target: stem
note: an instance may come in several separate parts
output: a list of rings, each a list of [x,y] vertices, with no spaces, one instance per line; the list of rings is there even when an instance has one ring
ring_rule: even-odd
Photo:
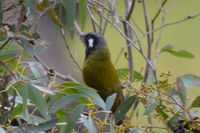
[[[146,32],[148,33],[150,32],[150,28],[149,17],[147,9],[146,0],[142,0],[143,9],[144,13],[144,16],[146,28]],[[153,34],[147,34],[147,45],[148,43],[147,57],[150,62],[153,62],[151,61],[152,57],[152,50],[151,35]],[[144,80],[144,82],[147,82],[150,72],[150,67],[148,63],[146,63],[146,70]],[[158,82],[157,79],[155,67],[153,65],[153,69],[152,69],[155,79],[156,82]]]
[[[129,63],[129,69],[130,73],[129,80],[131,83],[134,81],[134,60],[132,47],[127,47],[129,60],[128,65]],[[135,0],[132,1],[131,6],[129,0],[126,0],[126,16],[125,18],[127,19],[125,19],[128,23],[130,20],[131,14],[132,14],[135,3]],[[132,31],[129,25],[124,21],[123,22],[124,30],[125,34],[131,41],[133,40]],[[130,40],[129,42],[126,38],[127,46],[131,45],[130,44]]]
[[[151,21],[151,30],[154,30],[154,25],[156,21],[156,20],[160,14],[163,8],[167,2],[167,0],[164,0],[161,5],[161,6],[157,12],[156,14]],[[152,33],[151,39],[151,43],[153,43],[154,39],[154,33]]]

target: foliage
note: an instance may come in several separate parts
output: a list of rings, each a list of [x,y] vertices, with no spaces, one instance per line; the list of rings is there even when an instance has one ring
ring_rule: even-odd
[[[193,54],[184,50],[174,50],[173,45],[167,45],[160,50],[156,49],[157,53],[154,59],[152,58],[153,50],[150,48],[154,41],[153,34],[149,35],[150,34],[147,15],[145,19],[147,28],[147,34],[146,34],[149,52],[147,56],[142,48],[142,44],[141,40],[133,41],[130,35],[134,33],[134,37],[138,38],[138,34],[133,30],[130,20],[131,14],[136,3],[137,2],[133,0],[131,4],[128,0],[126,16],[122,17],[116,10],[116,0],[111,0],[102,2],[98,1],[76,0],[59,0],[54,2],[47,0],[40,1],[28,0],[21,0],[13,2],[9,4],[4,0],[0,2],[0,126],[0,132],[4,132],[9,130],[9,132],[42,132],[47,131],[52,132],[79,132],[80,128],[85,132],[89,133],[110,131],[111,132],[124,132],[128,130],[133,133],[152,132],[156,129],[164,130],[168,132],[199,132],[200,115],[198,111],[200,107],[200,96],[190,99],[187,94],[187,89],[195,89],[200,87],[200,77],[195,75],[189,74],[178,77],[175,81],[171,81],[171,73],[162,73],[158,77],[156,72],[155,63],[159,54],[166,52],[177,57],[186,58],[190,59],[195,57]],[[105,102],[95,90],[77,82],[76,80],[69,76],[63,76],[50,68],[36,55],[45,51],[49,44],[37,33],[37,28],[41,19],[45,15],[49,15],[50,18],[60,30],[65,39],[65,31],[73,38],[76,31],[80,36],[80,31],[79,24],[83,30],[85,25],[89,21],[86,17],[91,18],[94,31],[99,30],[103,35],[108,24],[115,28],[126,40],[129,52],[125,54],[125,58],[128,62],[130,68],[122,68],[117,71],[120,79],[123,83],[124,92],[126,99],[119,107],[116,113],[111,115],[111,109],[117,94],[110,95]],[[134,70],[131,51],[133,46],[142,56],[147,64],[145,73]],[[150,119],[158,120],[160,124],[137,122],[139,115],[146,116]],[[146,7],[145,0],[140,0],[144,7],[144,16],[146,11]],[[59,18],[64,14],[67,18],[65,23]],[[139,107],[139,105],[146,109],[141,112],[136,112]],[[152,20],[152,32],[156,19],[156,15]],[[3,16],[9,11],[12,16]],[[163,9],[166,2],[166,0],[161,5]],[[100,20],[95,19],[96,15],[100,17]],[[121,125],[116,125],[119,121],[122,121]],[[157,14],[159,15],[162,10],[160,8]],[[122,32],[121,24],[125,26]],[[196,16],[186,18],[185,21]],[[153,79],[151,83],[146,80]],[[106,116],[99,117],[102,113]],[[17,13],[14,9],[20,9]],[[56,81],[62,79],[62,83]]]

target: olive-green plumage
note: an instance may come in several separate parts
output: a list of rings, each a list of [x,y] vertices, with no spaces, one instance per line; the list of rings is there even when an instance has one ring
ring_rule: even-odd
[[[117,73],[111,60],[110,53],[105,40],[104,39],[100,34],[91,32],[84,36],[84,40],[86,47],[86,55],[85,60],[82,71],[83,77],[84,82],[89,86],[96,89],[97,90],[99,95],[105,100],[106,100],[106,98],[114,93],[118,94],[117,95],[115,102],[112,108],[112,111],[115,112],[117,108],[123,100],[123,96],[119,79]]]

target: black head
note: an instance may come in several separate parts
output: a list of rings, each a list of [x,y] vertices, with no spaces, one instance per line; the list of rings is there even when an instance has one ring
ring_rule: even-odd
[[[85,44],[86,48],[86,57],[94,53],[98,52],[98,50],[102,48],[102,47],[106,45],[105,39],[104,38],[101,34],[93,32],[91,32],[87,34],[82,36],[82,38]]]

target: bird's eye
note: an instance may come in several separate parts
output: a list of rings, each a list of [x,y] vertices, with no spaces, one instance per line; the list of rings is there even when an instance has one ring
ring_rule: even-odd
[[[95,39],[92,38],[88,39],[88,46],[91,48],[93,48],[94,44],[94,40]]]

